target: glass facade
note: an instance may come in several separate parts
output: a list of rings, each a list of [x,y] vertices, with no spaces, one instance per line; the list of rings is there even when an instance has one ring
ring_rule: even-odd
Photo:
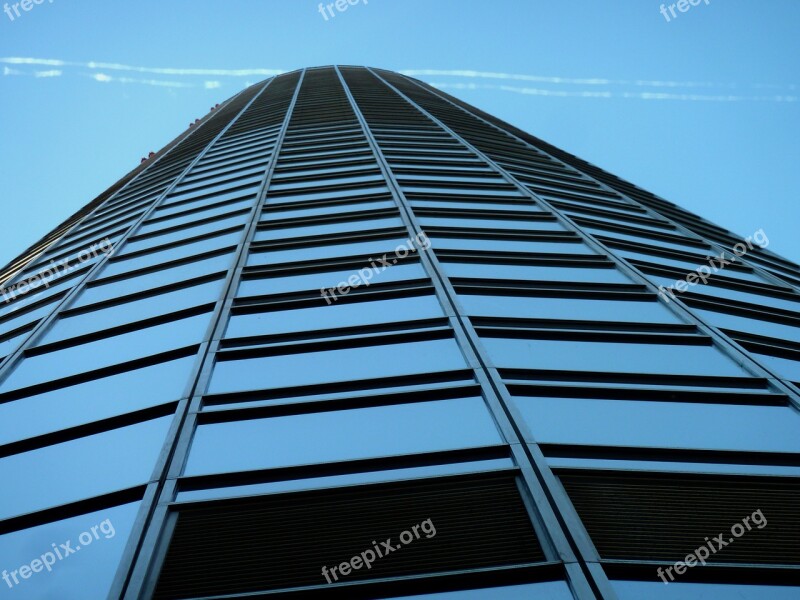
[[[394,72],[350,66],[304,69],[272,78],[234,96],[0,272],[0,597],[165,599],[259,597],[338,598],[632,598],[796,598],[800,584],[800,268],[757,245],[747,248],[731,233],[427,85]],[[712,270],[709,260],[736,259]]]

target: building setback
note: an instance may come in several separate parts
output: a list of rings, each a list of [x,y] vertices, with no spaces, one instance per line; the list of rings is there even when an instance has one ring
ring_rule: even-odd
[[[0,272],[0,598],[169,599],[237,597],[611,600],[726,598],[786,600],[800,595],[800,267],[772,253],[763,229],[744,239],[417,80],[384,70],[349,66],[302,69],[250,87],[215,109]]]

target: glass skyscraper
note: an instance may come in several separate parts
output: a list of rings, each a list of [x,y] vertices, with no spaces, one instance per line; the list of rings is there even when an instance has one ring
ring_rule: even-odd
[[[744,239],[421,82],[390,71],[346,66],[296,70],[248,88],[214,110],[5,268],[0,281],[0,598],[76,600],[226,598],[240,597],[609,600],[732,598],[785,600],[800,596],[800,267],[768,251],[768,232],[757,230]]]

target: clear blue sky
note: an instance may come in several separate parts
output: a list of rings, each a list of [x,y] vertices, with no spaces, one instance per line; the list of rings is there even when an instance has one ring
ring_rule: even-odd
[[[0,196],[3,206],[0,265],[8,261],[131,169],[148,151],[160,148],[209,108],[265,75],[235,75],[228,72],[243,69],[290,69],[323,64],[364,64],[397,70],[474,71],[527,77],[473,76],[440,73],[420,76],[473,104],[745,236],[763,227],[774,251],[800,262],[800,149],[800,0],[710,0],[668,20],[659,13],[659,0],[493,0],[363,0],[326,21],[312,0],[192,0],[113,2],[106,0],[46,0],[15,17],[0,13]],[[186,69],[220,70],[224,73],[186,74]],[[56,60],[50,64],[8,59]]]

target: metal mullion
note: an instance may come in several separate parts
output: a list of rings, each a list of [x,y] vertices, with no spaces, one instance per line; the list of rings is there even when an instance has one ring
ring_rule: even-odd
[[[573,587],[574,593],[580,598],[595,598],[595,593],[588,588],[597,589],[606,600],[616,600],[616,595],[605,576],[599,577],[596,571],[590,570],[590,565],[599,559],[593,545],[587,542],[587,535],[580,521],[576,521],[569,511],[564,515],[562,504],[551,498],[558,497],[551,488],[554,475],[541,454],[530,453],[530,444],[526,442],[520,446],[525,449],[525,455],[532,468],[530,475],[536,485],[528,485],[533,489],[540,489],[545,495],[539,498],[539,512],[551,514],[554,521],[553,529],[565,536],[564,529],[569,532],[570,539],[564,538],[563,543],[567,548],[561,550],[566,557],[572,555],[574,543],[579,555],[575,561],[567,561],[566,564],[576,564],[569,572],[579,573],[582,577],[575,581],[581,585]],[[494,396],[498,399],[505,412],[505,417],[511,421],[518,437],[524,440],[523,432],[521,428],[522,421],[513,420],[514,409],[512,404],[508,402],[505,385],[487,354],[479,336],[466,317],[459,312],[457,318],[481,363],[480,371],[489,379]],[[417,109],[423,117],[427,118],[462,144],[464,148],[472,152],[487,165],[491,167],[507,181],[520,190],[521,185],[511,178],[486,156],[464,140],[446,125],[412,101],[371,69],[367,68],[370,73],[411,106]],[[437,272],[442,278],[443,284],[457,299],[458,295],[443,270],[438,269],[438,259],[434,258],[437,263]],[[531,194],[526,190],[522,190],[528,198]],[[554,511],[558,506],[558,514]],[[553,215],[559,216],[554,210]]]
[[[618,267],[624,273],[636,281],[641,282],[652,292],[660,303],[684,320],[697,324],[698,328],[716,342],[714,346],[739,365],[752,371],[752,375],[763,377],[788,396],[790,402],[795,409],[800,410],[800,392],[793,384],[774,373],[771,368],[764,366],[745,349],[718,329],[697,315],[678,298],[666,303],[660,299],[658,288],[649,278],[627,262],[623,257],[597,240],[594,235],[585,231],[568,216],[520,182],[510,173],[479,149],[464,139],[444,123],[423,108],[418,106],[419,110],[462,141],[466,146],[484,160],[525,195],[535,201],[558,217],[562,224],[577,232],[588,246],[601,254],[607,255]],[[508,133],[443,96],[434,94],[439,98],[466,113],[485,122],[504,134]],[[372,73],[408,102],[417,107],[408,97],[378,74]],[[676,223],[670,222],[675,226],[692,234],[697,235]],[[418,83],[410,79],[406,78],[422,89],[428,91]],[[527,146],[539,150],[521,139]],[[714,244],[708,243],[713,248]]]
[[[506,412],[502,400],[490,383],[485,367],[476,353],[472,341],[461,320],[458,305],[453,299],[455,292],[429,249],[419,248],[420,258],[449,317],[450,325],[486,398],[487,405],[502,431],[513,454],[519,458],[524,444],[521,436]],[[572,562],[577,560],[548,503],[542,503],[544,492],[530,467],[521,461],[521,477],[529,491],[537,514],[531,518],[538,533],[546,532],[546,536],[540,537],[540,543],[561,561]],[[416,223],[414,214],[392,170],[338,67],[335,67],[343,87],[357,116],[386,180],[393,197],[411,234],[416,236],[416,231],[423,231]],[[590,583],[580,575],[574,582],[574,588],[580,599],[594,599],[595,595],[590,590]]]
[[[188,454],[196,426],[203,396],[210,380],[222,336],[228,320],[249,253],[250,245],[255,234],[279,156],[305,75],[304,68],[300,73],[292,98],[286,112],[282,126],[272,148],[271,157],[240,243],[235,253],[234,267],[230,269],[223,287],[224,291],[216,307],[200,351],[201,358],[194,374],[194,379],[190,386],[184,412],[176,434],[170,442],[171,451],[165,459],[159,485],[160,491],[148,509],[149,521],[143,529],[139,543],[138,556],[134,556],[126,580],[121,581],[122,569],[118,572],[115,589],[118,597],[139,598],[145,593],[151,594],[156,583],[155,574],[152,570],[155,558],[162,560],[167,546],[163,528],[166,523],[174,526],[176,520],[169,512],[169,506],[177,488],[177,482]]]
[[[218,134],[212,139],[207,144],[150,206],[119,241],[118,246],[126,242],[142,224],[156,209],[181,180],[200,160],[217,141],[222,138],[230,128],[272,82],[271,79],[238,113],[234,115]],[[59,316],[64,307],[82,292],[91,277],[102,269],[110,258],[109,254],[100,259],[85,276],[83,280],[67,294],[49,316],[41,321],[24,345],[18,349],[17,355],[28,348],[33,338]],[[121,589],[120,575],[127,571],[127,563],[121,562],[112,589],[112,593]],[[132,558],[134,550],[132,542],[138,537],[135,527],[130,536],[123,556]],[[7,375],[8,362],[0,372],[3,376]],[[144,527],[144,522],[138,515],[136,523]],[[181,405],[186,403],[187,399],[183,397],[179,402],[178,412]],[[162,449],[159,462],[164,459],[165,449]],[[157,482],[153,476],[148,487]],[[192,132],[200,130],[200,125]],[[140,507],[139,515],[143,514]],[[171,430],[175,428],[174,421]]]

